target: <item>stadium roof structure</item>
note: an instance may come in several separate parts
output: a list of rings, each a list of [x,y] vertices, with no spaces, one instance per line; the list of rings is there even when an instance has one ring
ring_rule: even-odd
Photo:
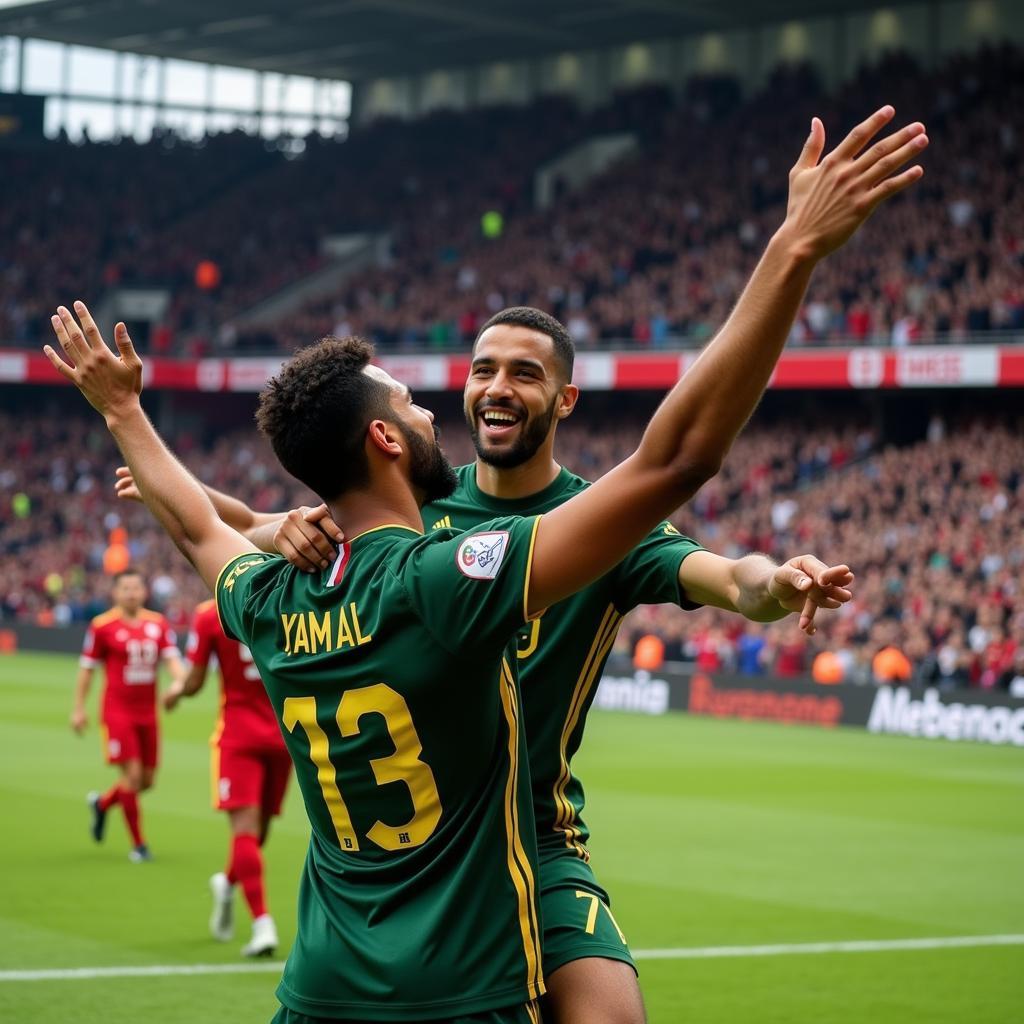
[[[611,47],[625,43],[744,28],[797,18],[824,17],[877,8],[879,0],[730,0],[390,0],[53,0],[0,0],[0,33],[138,53],[293,74],[353,81],[423,73],[431,70]]]

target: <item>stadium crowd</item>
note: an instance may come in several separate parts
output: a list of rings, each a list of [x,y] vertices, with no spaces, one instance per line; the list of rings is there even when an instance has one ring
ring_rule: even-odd
[[[153,351],[193,355],[293,348],[325,333],[363,333],[385,348],[464,345],[494,310],[513,304],[537,305],[560,317],[582,347],[617,341],[639,345],[700,344],[724,318],[773,227],[781,220],[787,175],[812,113],[821,114],[833,135],[882,99],[925,120],[936,143],[924,182],[818,271],[795,331],[794,343],[909,343],[930,338],[961,340],[979,332],[1024,330],[1024,194],[1018,172],[1023,142],[1016,113],[1024,104],[1024,53],[1006,46],[952,59],[932,72],[894,55],[827,96],[807,67],[778,72],[762,92],[744,99],[731,79],[693,80],[679,97],[655,86],[621,94],[605,107],[584,114],[570,100],[547,98],[526,107],[438,113],[416,122],[378,121],[339,141],[310,136],[296,159],[240,132],[189,145],[164,135],[146,145],[49,143],[10,161],[11,201],[0,214],[0,340],[31,345],[46,337],[46,312],[58,294],[98,295],[117,282],[166,286],[172,302],[146,343]],[[283,319],[241,326],[237,318],[269,295],[322,265],[324,237],[366,229],[391,233],[388,264],[356,274],[337,294],[313,301]],[[549,210],[533,208],[533,175],[540,164],[585,138],[623,130],[637,135],[637,151],[576,193],[563,190]],[[212,269],[205,279],[195,271],[203,261]],[[498,214],[484,233],[481,217]]]
[[[821,614],[817,636],[808,640],[790,619],[766,627],[711,608],[687,613],[672,606],[642,607],[625,620],[617,650],[632,654],[642,636],[657,635],[667,659],[693,661],[704,668],[870,682],[915,679],[946,686],[1005,686],[1024,675],[1024,418],[946,422],[936,415],[924,440],[906,447],[882,447],[877,432],[866,425],[818,426],[812,439],[796,426],[753,426],[740,437],[723,469],[674,520],[679,527],[714,551],[733,557],[760,550],[780,560],[808,551],[830,562],[846,561],[857,572],[854,600],[837,612]],[[14,456],[0,473],[0,579],[0,619],[53,624],[85,620],[108,606],[110,572],[130,561],[149,579],[153,603],[179,625],[206,595],[198,579],[140,505],[114,500],[113,484],[117,455],[102,424],[67,417],[1,415],[0,428]],[[183,432],[170,440],[203,481],[265,511],[314,501],[286,476],[252,429],[220,436],[210,446]],[[561,427],[558,448],[567,467],[595,479],[634,448],[641,421],[611,427],[578,417]],[[449,456],[458,463],[472,455],[462,424],[450,423],[444,435]]]

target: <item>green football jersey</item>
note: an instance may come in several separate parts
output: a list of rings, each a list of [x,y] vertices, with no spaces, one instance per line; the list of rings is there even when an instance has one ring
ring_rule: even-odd
[[[637,605],[674,602],[685,608],[696,608],[679,589],[677,575],[682,559],[703,547],[664,521],[614,569],[579,593],[550,608],[519,633],[517,654],[540,857],[566,855],[589,861],[586,843],[590,835],[580,815],[584,805],[584,788],[571,769],[571,761],[582,740],[586,718],[623,616]],[[497,516],[532,516],[551,511],[590,485],[564,468],[547,488],[524,499],[501,499],[483,493],[476,484],[475,464],[458,467],[459,486],[453,497],[428,505],[422,512],[427,528],[468,530]]]
[[[467,534],[446,531],[423,535],[402,526],[382,526],[346,542],[333,567],[316,576],[299,571],[280,558],[250,552],[231,561],[221,573],[215,593],[225,632],[248,645],[282,727],[312,829],[299,895],[297,936],[277,992],[282,1004],[302,1014],[371,1020],[424,1020],[459,1016],[525,1003],[543,992],[536,880],[536,839],[515,670],[514,637],[525,622],[530,560],[538,519],[505,518]]]

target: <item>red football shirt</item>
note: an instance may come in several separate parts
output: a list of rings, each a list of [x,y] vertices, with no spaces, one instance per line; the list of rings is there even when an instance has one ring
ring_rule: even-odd
[[[128,620],[119,609],[115,608],[93,619],[86,634],[80,665],[91,668],[104,664],[106,682],[102,704],[103,719],[113,716],[127,716],[135,720],[156,721],[156,684],[160,657],[178,654],[175,635],[164,615],[142,608],[134,620]]]
[[[221,747],[274,747],[285,749],[278,722],[248,647],[226,636],[219,623],[215,603],[211,600],[197,606],[186,647],[186,657],[190,664],[206,669],[213,654],[219,662],[222,682],[221,712],[214,738]]]

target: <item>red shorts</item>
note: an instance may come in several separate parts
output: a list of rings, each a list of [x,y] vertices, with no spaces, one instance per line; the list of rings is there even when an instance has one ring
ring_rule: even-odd
[[[157,767],[159,759],[159,731],[156,721],[141,722],[125,717],[109,717],[102,721],[102,734],[105,756],[108,764],[124,764],[130,761],[138,761],[146,768],[152,769]]]
[[[215,743],[212,747],[211,765],[212,803],[216,810],[229,810],[253,806],[259,807],[266,817],[280,814],[293,763],[285,748],[250,748],[224,747]]]

